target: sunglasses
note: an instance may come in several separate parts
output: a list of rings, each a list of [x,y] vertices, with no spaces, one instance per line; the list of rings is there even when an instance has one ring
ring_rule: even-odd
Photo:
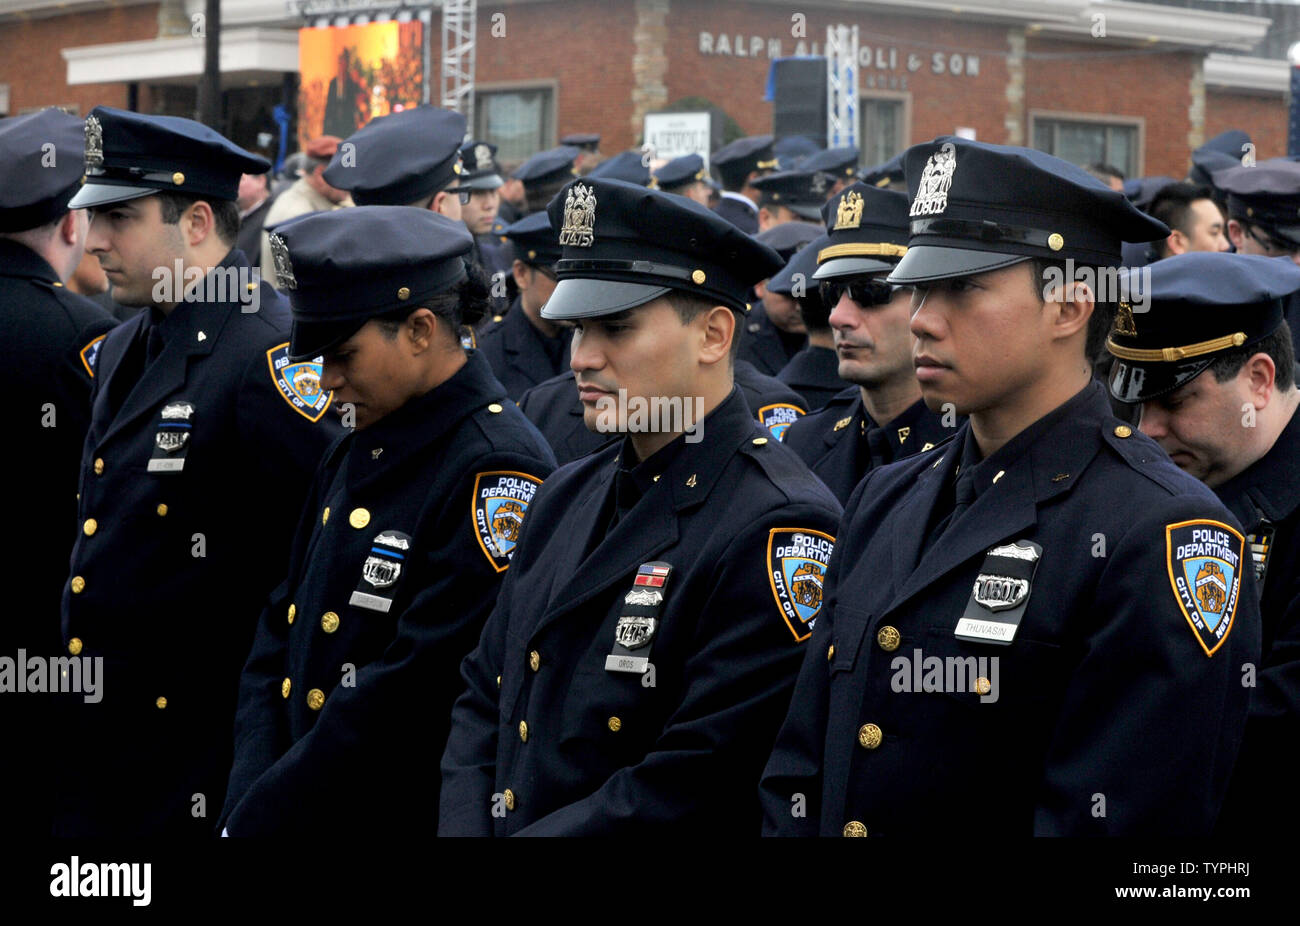
[[[819,291],[824,305],[832,308],[838,304],[842,295],[846,293],[853,302],[862,307],[887,304],[893,297],[894,293],[903,288],[889,283],[883,278],[856,278],[845,281],[841,280],[825,280],[820,282]]]

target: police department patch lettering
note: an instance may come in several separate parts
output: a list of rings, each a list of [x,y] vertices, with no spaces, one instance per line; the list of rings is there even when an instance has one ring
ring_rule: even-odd
[[[1238,604],[1246,540],[1236,530],[1218,521],[1198,519],[1167,525],[1166,530],[1168,572],[1173,590],[1186,619],[1207,656],[1212,656],[1228,637]]]
[[[89,376],[94,377],[96,367],[97,359],[106,335],[101,335],[84,346],[80,352],[80,357]]]
[[[526,510],[542,480],[529,474],[512,471],[483,472],[476,476],[473,493],[471,518],[481,548],[497,572],[505,572],[518,541]]]
[[[796,406],[783,403],[777,403],[764,406],[758,411],[758,418],[761,424],[779,441],[783,440],[784,436],[790,425],[803,416],[804,412]]]
[[[318,421],[328,408],[332,399],[332,392],[322,391],[321,382],[323,367],[323,357],[318,357],[312,360],[295,363],[290,362],[288,355],[289,342],[285,342],[267,351],[268,365],[272,380],[281,396],[296,411],[313,422]]]
[[[786,624],[797,641],[802,642],[810,636],[823,602],[823,586],[827,565],[834,546],[834,537],[816,530],[793,528],[773,528],[769,533],[766,561],[771,588],[778,607]]]

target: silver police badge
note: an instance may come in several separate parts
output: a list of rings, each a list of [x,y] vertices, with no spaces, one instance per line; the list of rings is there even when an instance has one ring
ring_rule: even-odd
[[[479,144],[474,147],[473,152],[477,169],[484,170],[492,168],[492,155],[491,150],[487,144]]]
[[[96,172],[102,170],[104,161],[102,127],[97,117],[91,115],[86,118],[84,126],[85,140],[85,165],[87,172]]]
[[[168,453],[174,453],[186,445],[190,436],[190,431],[186,429],[188,423],[194,412],[193,405],[185,402],[168,404],[162,409],[161,418],[164,422],[181,422],[186,423],[179,427],[163,428],[156,432],[155,439],[156,446]]]
[[[648,644],[654,637],[657,627],[657,619],[648,617],[622,616],[617,623],[615,636],[616,642],[629,650],[635,650]]]
[[[281,289],[292,290],[298,288],[287,246],[283,238],[271,232],[268,236],[273,259],[274,267]]]
[[[980,605],[992,611],[999,611],[1013,608],[1025,601],[1031,584],[1024,579],[992,574],[982,574],[977,577],[974,586],[974,600]]]
[[[663,600],[663,594],[656,589],[635,588],[627,593],[625,597],[625,603],[629,605],[652,606],[657,606],[661,604]]]
[[[565,202],[562,227],[559,239],[560,246],[589,247],[594,244],[594,229],[596,198],[593,189],[581,183],[575,183],[569,190]]]
[[[402,569],[401,564],[372,554],[365,561],[362,574],[365,581],[375,588],[387,588],[393,586],[399,577]]]
[[[917,194],[910,209],[909,215],[913,217],[939,214],[946,210],[949,190],[953,181],[956,164],[956,148],[951,142],[946,142],[931,156],[923,170],[918,186]]]

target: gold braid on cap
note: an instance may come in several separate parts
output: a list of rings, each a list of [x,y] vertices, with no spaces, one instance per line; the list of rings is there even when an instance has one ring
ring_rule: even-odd
[[[1183,346],[1153,349],[1141,349],[1125,347],[1115,343],[1113,339],[1108,339],[1107,346],[1110,353],[1121,359],[1142,362],[1174,362],[1243,345],[1247,337],[1244,333],[1238,332],[1231,335]]]

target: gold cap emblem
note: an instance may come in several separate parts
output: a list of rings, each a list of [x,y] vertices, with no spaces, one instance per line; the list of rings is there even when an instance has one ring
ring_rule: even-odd
[[[563,220],[559,241],[561,246],[580,247],[591,247],[594,242],[594,229],[596,198],[592,189],[584,184],[575,182],[570,188],[565,201]]]
[[[102,127],[97,117],[91,115],[86,118],[84,127],[85,141],[85,166],[87,173],[94,173],[102,170],[104,161]]]
[[[847,194],[841,199],[837,207],[836,222],[832,230],[851,229],[859,228],[861,221],[863,209],[863,200],[861,194],[855,191]]]
[[[909,215],[913,217],[939,214],[945,211],[948,204],[948,194],[954,178],[956,163],[956,147],[950,142],[945,142],[928,160],[920,179],[916,196],[909,211]]]
[[[1136,337],[1138,333],[1136,329],[1134,315],[1128,302],[1121,301],[1117,305],[1117,309],[1113,327],[1114,334]]]
[[[298,286],[286,243],[282,237],[271,232],[268,236],[275,270],[281,289],[292,290]]]

